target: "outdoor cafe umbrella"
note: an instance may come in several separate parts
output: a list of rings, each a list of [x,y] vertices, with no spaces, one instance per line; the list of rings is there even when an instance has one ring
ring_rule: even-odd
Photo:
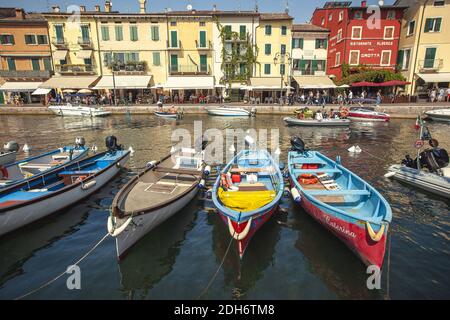
[[[92,90],[86,89],[82,89],[77,92],[78,93],[92,93]]]
[[[76,90],[70,89],[65,89],[61,92],[66,93],[72,93],[76,92]]]

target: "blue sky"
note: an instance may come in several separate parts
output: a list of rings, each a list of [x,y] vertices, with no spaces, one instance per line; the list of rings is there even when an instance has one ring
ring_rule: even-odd
[[[208,10],[212,8],[215,3],[219,10],[252,10],[257,2],[261,11],[268,12],[280,12],[285,10],[287,0],[157,0],[147,0],[147,11],[164,11],[165,8],[171,8],[175,10],[184,10],[188,4],[192,4],[194,8],[201,10]],[[59,5],[64,12],[69,5],[85,5],[88,10],[93,10],[94,4],[100,4],[103,11],[104,0],[1,0],[0,6],[5,7],[21,7],[28,11],[39,12],[48,11],[52,5]],[[313,12],[316,7],[322,7],[326,0],[288,0],[291,15],[295,18],[295,22],[300,23],[309,21]],[[129,12],[137,12],[139,8],[138,0],[113,0],[113,9],[126,13]],[[368,4],[375,4],[379,1],[373,0],[369,0]],[[353,1],[353,5],[359,5],[361,0]],[[392,4],[394,0],[387,0],[384,4]]]

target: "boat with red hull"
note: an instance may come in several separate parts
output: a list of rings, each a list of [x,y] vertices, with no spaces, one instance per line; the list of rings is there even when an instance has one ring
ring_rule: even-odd
[[[379,192],[362,179],[342,166],[339,157],[336,162],[316,151],[305,151],[303,142],[297,138],[292,139],[293,148],[288,157],[288,165],[292,195],[295,201],[299,203],[307,213],[346,244],[366,265],[375,265],[381,268],[383,264],[389,227],[392,217],[392,212],[388,203]]]
[[[218,210],[219,215],[229,231],[231,236],[236,240],[238,250],[240,258],[242,258],[253,236],[270,218],[277,209],[284,190],[284,183],[282,174],[274,160],[266,150],[244,150],[239,153],[221,172],[214,185],[212,193],[212,197],[214,204]]]
[[[353,121],[358,121],[383,122],[389,122],[390,120],[390,115],[386,113],[382,112],[377,112],[374,107],[353,107],[352,109],[351,107],[348,116],[348,118]]]

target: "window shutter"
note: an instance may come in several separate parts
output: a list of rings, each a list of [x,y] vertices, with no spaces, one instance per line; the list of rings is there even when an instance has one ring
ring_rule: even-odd
[[[300,49],[303,49],[304,45],[304,40],[305,39],[301,38],[299,40],[299,45]]]
[[[441,29],[442,18],[437,18],[436,21],[435,26],[435,30],[433,30],[437,32],[440,31]]]
[[[397,65],[401,67],[401,68],[403,67],[404,51],[405,50],[399,50],[398,53],[397,61]]]

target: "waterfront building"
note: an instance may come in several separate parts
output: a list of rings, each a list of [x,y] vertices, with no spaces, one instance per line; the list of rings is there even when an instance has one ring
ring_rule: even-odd
[[[408,7],[405,12],[403,19],[398,58],[397,61],[398,68],[405,77],[412,84],[406,86],[406,93],[412,96],[418,96],[422,98],[428,98],[428,90],[434,87],[442,88],[446,89],[450,87],[450,49],[450,36],[445,31],[449,31],[450,15],[450,0],[396,0],[395,5]]]
[[[352,2],[347,1],[343,2],[326,2],[323,8],[318,8],[314,11],[311,23],[317,26],[330,29],[328,48],[327,67],[327,74],[334,76],[339,80],[347,73],[358,72],[362,67],[395,71],[396,65],[402,18],[404,7],[388,5],[376,6],[368,6],[366,1],[362,1],[360,6],[351,6]]]
[[[26,14],[23,9],[15,8],[0,8],[0,104],[10,102],[14,102],[14,96],[16,96],[16,101],[20,94],[22,102],[27,103],[36,102],[40,102],[42,95],[31,95],[38,87],[41,83],[51,77],[52,72],[51,53],[47,28],[47,23],[40,14]]]

